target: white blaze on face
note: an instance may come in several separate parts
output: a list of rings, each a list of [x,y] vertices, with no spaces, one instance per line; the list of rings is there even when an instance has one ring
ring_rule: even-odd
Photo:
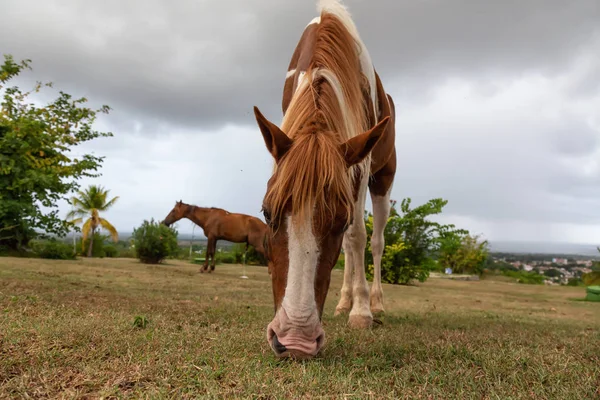
[[[314,286],[319,255],[319,250],[316,239],[313,233],[312,224],[312,218],[306,221],[301,225],[295,224],[290,216],[288,219],[288,245],[289,263],[286,288],[284,297],[282,301],[282,305],[289,319],[293,322],[307,323],[316,317],[318,321],[318,315],[316,303]]]

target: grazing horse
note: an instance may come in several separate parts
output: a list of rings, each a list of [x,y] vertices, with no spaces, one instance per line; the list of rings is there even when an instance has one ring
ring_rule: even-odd
[[[246,243],[246,252],[249,244],[253,246],[259,253],[265,255],[264,241],[267,230],[266,224],[256,217],[237,213],[231,213],[223,209],[211,207],[207,208],[186,204],[180,200],[166,217],[163,223],[168,226],[183,218],[187,218],[203,229],[205,235],[208,239],[205,262],[203,267],[200,272],[208,271],[209,257],[212,258],[212,263],[209,273],[215,270],[215,254],[216,244],[218,240],[225,240],[236,243]]]
[[[393,100],[386,93],[348,11],[338,0],[321,0],[318,5],[319,16],[307,25],[294,51],[285,80],[282,103],[283,119],[280,127],[267,120],[255,106],[255,116],[267,148],[274,159],[273,173],[268,182],[263,204],[263,213],[269,227],[267,240],[275,310],[274,317],[267,327],[267,340],[277,357],[309,358],[317,354],[324,344],[324,332],[321,325],[323,309],[330,282],[331,272],[343,245],[345,253],[344,279],[336,314],[349,312],[349,326],[359,328],[372,327],[374,313],[383,312],[383,299],[381,283],[381,261],[384,245],[383,233],[390,211],[390,194],[396,170],[395,129],[395,112]],[[365,274],[364,256],[367,238],[364,217],[367,187],[372,198],[374,219],[372,246],[374,262],[374,279],[370,294]]]

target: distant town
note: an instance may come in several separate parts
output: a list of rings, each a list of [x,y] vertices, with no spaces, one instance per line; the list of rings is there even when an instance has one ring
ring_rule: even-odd
[[[498,253],[490,253],[491,263],[501,269],[510,269],[516,271],[521,271],[540,274],[544,276],[546,285],[565,285],[574,280],[579,280],[583,274],[591,272],[593,266],[600,260],[599,256],[570,255],[530,254]]]

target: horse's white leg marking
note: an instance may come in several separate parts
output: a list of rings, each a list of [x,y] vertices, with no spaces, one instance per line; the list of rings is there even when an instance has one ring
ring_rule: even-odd
[[[368,177],[367,173],[362,180],[357,201],[354,210],[353,222],[346,233],[344,239],[348,241],[348,247],[351,248],[352,256],[352,262],[354,273],[353,277],[352,298],[352,308],[349,317],[349,324],[353,327],[361,328],[370,327],[373,319],[369,305],[369,291],[365,273],[364,258],[367,236],[364,221],[364,214]]]
[[[383,302],[383,295],[381,283],[381,262],[383,251],[385,246],[384,231],[390,212],[390,201],[391,186],[385,196],[371,196],[373,207],[373,233],[371,239],[371,243],[374,265],[374,272],[373,283],[371,287],[370,298],[370,306],[372,314],[379,313],[384,311]]]
[[[344,274],[343,283],[340,294],[340,299],[336,308],[334,316],[336,315],[349,312],[352,306],[352,279],[353,275],[352,250],[348,243],[345,236],[343,241],[344,257]]]

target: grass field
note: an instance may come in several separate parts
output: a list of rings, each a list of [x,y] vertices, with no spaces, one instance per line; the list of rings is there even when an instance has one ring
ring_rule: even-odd
[[[600,399],[600,304],[571,300],[585,297],[583,288],[533,286],[487,280],[472,282],[431,279],[414,287],[383,286],[387,311],[382,323],[369,331],[348,330],[345,317],[332,317],[343,272],[335,270],[323,320],[328,342],[320,356],[309,362],[277,361],[268,347],[264,332],[273,312],[269,277],[265,267],[247,267],[248,280],[240,279],[242,266],[218,266],[214,274],[197,274],[198,266],[175,261],[159,266],[147,266],[130,259],[115,259],[64,261],[0,258],[0,398],[328,398],[559,399]]]

